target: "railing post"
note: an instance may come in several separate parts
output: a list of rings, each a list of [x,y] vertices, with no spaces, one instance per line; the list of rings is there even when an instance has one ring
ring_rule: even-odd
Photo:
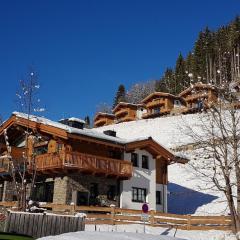
[[[115,207],[117,207],[113,204],[110,205],[111,209],[111,224],[114,225],[115,223]]]
[[[187,230],[190,230],[191,228],[191,215],[188,215],[187,218]]]

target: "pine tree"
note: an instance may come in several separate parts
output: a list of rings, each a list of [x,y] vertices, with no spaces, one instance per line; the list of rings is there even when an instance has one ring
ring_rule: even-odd
[[[178,94],[188,86],[189,86],[189,78],[186,71],[185,61],[181,53],[180,53],[176,62],[175,73],[175,79],[174,94]]]
[[[165,72],[163,77],[158,81],[156,82],[155,89],[156,91],[161,92],[171,93],[173,94],[175,90],[175,84],[174,86],[175,81],[174,78],[175,80],[174,72],[171,68],[167,68]]]
[[[119,86],[115,96],[113,105],[113,109],[116,107],[119,102],[125,102],[126,100],[126,93],[125,88],[123,84],[119,85]]]

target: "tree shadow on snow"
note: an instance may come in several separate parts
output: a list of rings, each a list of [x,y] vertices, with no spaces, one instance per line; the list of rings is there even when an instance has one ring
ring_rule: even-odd
[[[218,198],[218,197],[213,195],[207,194],[200,192],[178,185],[174,183],[169,182],[168,185],[168,192],[170,192],[170,194],[168,194],[168,211],[169,213],[182,214],[194,214],[197,209],[197,208],[201,206],[209,203]]]

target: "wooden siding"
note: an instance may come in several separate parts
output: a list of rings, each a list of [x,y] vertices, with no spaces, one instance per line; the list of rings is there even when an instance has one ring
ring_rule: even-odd
[[[167,176],[168,172],[167,174],[167,165],[163,159],[157,159],[156,162],[156,183],[159,184],[167,184],[168,181]]]
[[[96,119],[95,119],[94,123],[94,127],[99,127],[109,125],[114,123],[114,120],[111,116],[111,118],[104,115],[105,116],[100,116]]]
[[[135,106],[128,105],[124,106],[126,105],[122,105],[118,107],[114,114],[115,114],[116,120],[118,123],[123,122],[132,121],[136,120],[136,115],[137,107]]]
[[[159,96],[156,92],[156,95],[152,94],[152,97],[146,100],[145,105],[146,103],[147,113],[143,114],[142,118],[146,118],[144,119],[158,117],[162,115],[169,114],[172,110],[174,107],[174,102],[175,98],[171,95],[170,96],[166,95]]]

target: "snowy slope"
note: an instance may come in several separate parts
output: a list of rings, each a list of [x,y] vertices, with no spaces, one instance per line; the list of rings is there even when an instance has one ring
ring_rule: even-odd
[[[207,185],[194,175],[194,174],[188,164],[184,165],[180,164],[174,164],[169,167],[169,181],[168,188],[169,192],[168,199],[168,211],[172,213],[187,214],[194,214],[203,215],[228,213],[224,196],[213,188]],[[191,115],[173,116],[151,119],[128,122],[96,128],[96,131],[114,130],[117,132],[117,136],[127,139],[151,136],[162,145],[168,148],[173,148],[191,143],[192,143],[192,139],[185,133],[184,128],[189,124],[194,125],[195,129],[198,129],[199,114],[189,114]]]
[[[159,143],[167,148],[175,148],[173,147],[184,145],[192,142],[191,138],[185,134],[182,128],[189,124],[194,124],[198,118],[198,114],[192,114],[188,115],[176,116],[163,117],[159,118],[142,120],[127,122],[100,127],[94,129],[97,131],[102,132],[106,130],[113,130],[117,132],[117,137],[128,139],[133,139],[143,137],[147,137],[151,136],[155,140],[159,142]]]

